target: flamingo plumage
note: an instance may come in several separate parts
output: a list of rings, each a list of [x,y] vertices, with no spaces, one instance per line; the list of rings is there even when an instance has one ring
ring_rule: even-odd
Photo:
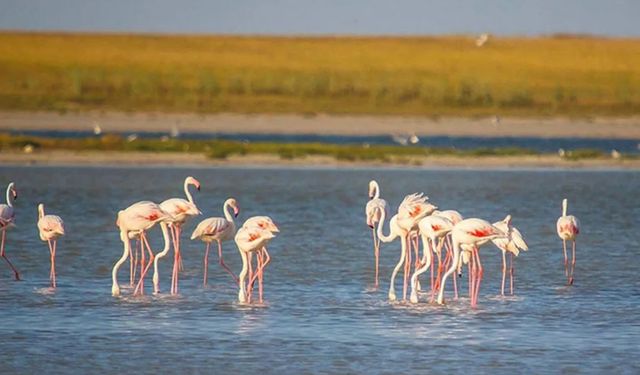
[[[180,239],[182,227],[189,218],[202,214],[196,205],[188,187],[193,184],[199,192],[201,186],[198,180],[190,176],[184,179],[183,188],[187,199],[179,198],[171,198],[164,201],[160,204],[160,208],[173,217],[173,222],[169,224],[171,231],[171,237],[174,249],[174,263],[172,275],[172,279],[171,294],[177,294],[178,290],[179,274],[181,258],[180,247]]]
[[[2,232],[2,238],[0,244],[0,255],[7,263],[13,272],[16,281],[20,280],[19,272],[5,254],[6,238],[6,231],[14,227],[15,225],[15,212],[13,207],[13,203],[18,197],[17,191],[14,183],[12,182],[8,184],[6,192],[6,204],[0,204],[0,229]]]
[[[265,248],[271,239],[275,238],[275,234],[269,230],[254,226],[248,228],[244,226],[237,231],[234,239],[238,247],[242,261],[242,269],[239,275],[239,286],[238,299],[240,303],[251,302],[251,286],[255,278],[252,274],[251,258],[253,253],[258,254],[257,274],[259,285],[259,302],[263,303],[262,282],[262,275],[264,268],[270,259],[268,253],[265,254]],[[247,283],[246,279],[249,273],[249,279]]]
[[[378,183],[374,180],[369,181],[369,198],[370,198],[365,207],[366,223],[371,228],[373,241],[374,250],[375,272],[375,287],[377,288],[379,284],[379,262],[380,240],[376,236],[375,226],[380,220],[381,212],[387,210],[387,203],[384,199],[380,198],[380,189]]]
[[[234,198],[229,198],[224,202],[223,207],[224,217],[211,217],[201,221],[191,235],[191,240],[199,239],[206,243],[205,253],[203,263],[204,272],[203,285],[207,286],[208,270],[208,259],[211,242],[216,241],[218,245],[218,249],[219,263],[234,279],[237,283],[238,279],[224,262],[222,252],[222,242],[233,239],[236,227],[233,218],[238,216],[240,208],[237,202]],[[233,214],[228,210],[233,208]]]
[[[565,275],[568,279],[568,284],[572,285],[574,281],[574,272],[576,260],[576,239],[580,232],[580,223],[577,217],[571,215],[567,215],[567,208],[568,202],[566,198],[562,202],[562,216],[558,218],[556,225],[557,233],[563,242],[564,261],[565,269]],[[568,260],[566,246],[566,241],[572,241],[572,259],[570,269],[568,266]]]
[[[507,237],[501,237],[493,239],[492,242],[501,250],[502,256],[502,274],[501,295],[504,295],[507,265],[506,258],[506,253],[509,252],[510,256],[510,265],[509,269],[510,281],[510,294],[513,295],[514,291],[514,276],[513,255],[518,256],[520,251],[520,250],[527,251],[528,247],[520,231],[511,225],[511,215],[507,215],[504,220],[493,223],[493,225],[505,233],[507,233]]]
[[[57,246],[57,239],[65,234],[64,223],[60,217],[56,215],[46,215],[44,209],[44,204],[40,203],[38,206],[38,220],[37,225],[39,232],[40,239],[47,242],[49,247],[51,268],[50,271],[50,283],[52,288],[56,288],[55,258]]]

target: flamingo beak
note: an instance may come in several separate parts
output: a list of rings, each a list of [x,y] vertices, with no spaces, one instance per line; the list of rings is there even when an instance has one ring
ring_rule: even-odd
[[[239,213],[239,208],[235,207],[234,210],[234,217],[238,217]]]
[[[12,192],[13,196],[13,198],[14,200],[18,198],[18,195],[16,191],[14,189]]]

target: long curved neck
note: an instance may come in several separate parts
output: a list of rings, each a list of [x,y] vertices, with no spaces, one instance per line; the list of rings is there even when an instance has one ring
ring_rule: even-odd
[[[390,242],[394,240],[396,236],[393,232],[392,234],[390,229],[390,234],[387,236],[383,234],[382,229],[383,226],[385,221],[386,215],[386,210],[382,210],[380,220],[378,224],[377,230],[377,234],[379,239],[384,242]]]
[[[375,180],[373,183],[374,191],[374,199],[376,199],[380,197],[380,189],[378,184]]]
[[[184,185],[184,189],[187,199],[190,203],[195,204],[192,196],[189,190],[189,184],[187,180],[185,180]]]
[[[168,227],[166,222],[160,222],[160,226],[162,231],[164,242],[164,247],[162,251],[156,255],[154,262],[154,273],[153,277],[154,291],[155,293],[159,292],[159,280],[158,261],[162,258],[167,255],[170,249],[170,241]]]
[[[223,212],[226,220],[232,223],[234,222],[233,216],[229,211],[230,205],[228,201],[226,201],[223,206]]]
[[[39,219],[42,219],[45,215],[44,208],[43,204],[39,204],[41,205],[38,205],[38,215]]]
[[[562,203],[562,212],[563,216],[567,216],[567,201],[565,198]]]
[[[11,186],[10,184],[7,188],[6,193],[6,200],[7,204],[9,207],[13,207],[13,201],[11,191]]]

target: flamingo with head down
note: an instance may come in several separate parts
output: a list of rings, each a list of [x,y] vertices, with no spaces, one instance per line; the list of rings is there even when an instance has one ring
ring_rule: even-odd
[[[144,278],[155,257],[146,237],[146,231],[152,228],[155,224],[160,223],[170,224],[172,221],[172,216],[162,210],[159,205],[149,201],[140,201],[130,206],[124,210],[119,211],[116,222],[120,232],[120,238],[124,245],[124,249],[122,257],[116,262],[112,270],[112,295],[116,296],[120,295],[120,288],[117,279],[117,272],[121,266],[131,254],[130,238],[139,237],[143,250],[141,256],[141,272],[139,281],[134,291],[135,294],[144,292]],[[145,265],[144,250],[145,246],[150,256],[149,263]],[[167,233],[167,228],[163,224],[162,229],[166,244],[168,238]]]
[[[6,231],[15,226],[15,213],[13,207],[13,203],[18,197],[17,191],[13,182],[8,185],[6,192],[6,204],[0,204],[0,229],[2,232],[2,238],[0,244],[0,255],[7,263],[14,273],[15,280],[18,281],[20,280],[19,272],[14,266],[5,254],[6,236]]]
[[[513,295],[514,291],[514,282],[513,278],[514,274],[513,255],[518,256],[520,250],[528,251],[528,247],[520,231],[511,225],[511,215],[508,215],[501,221],[493,223],[493,225],[505,233],[507,233],[507,237],[501,237],[493,239],[492,242],[502,251],[502,274],[501,295],[504,295],[507,265],[506,258],[506,253],[509,252],[510,256],[510,265],[509,269],[510,281],[510,294]]]
[[[195,204],[194,200],[189,190],[190,185],[194,185],[199,192],[201,183],[193,177],[189,176],[184,181],[183,187],[187,199],[179,198],[173,198],[165,200],[160,204],[160,208],[173,217],[173,222],[169,224],[174,250],[174,262],[172,278],[171,294],[178,294],[178,283],[181,258],[180,247],[180,238],[182,227],[189,218],[202,214]]]
[[[211,242],[216,241],[218,245],[218,249],[219,263],[233,278],[238,283],[238,279],[224,262],[222,252],[222,242],[227,241],[233,238],[235,234],[235,228],[234,217],[238,216],[240,208],[237,202],[234,198],[229,198],[224,202],[223,207],[224,218],[220,217],[212,217],[205,219],[198,224],[191,236],[191,240],[199,239],[206,243],[205,253],[203,262],[204,273],[203,286],[207,286],[208,272],[208,259]],[[233,215],[228,211],[233,208]]]
[[[375,270],[375,286],[377,289],[379,282],[379,262],[380,240],[376,236],[375,226],[380,220],[381,212],[387,210],[387,203],[384,199],[380,198],[380,189],[378,183],[374,180],[369,181],[369,197],[370,199],[367,203],[365,208],[366,222],[372,231],[373,244],[374,248]]]
[[[568,284],[572,285],[574,281],[574,272],[576,260],[576,239],[580,232],[580,223],[576,216],[571,215],[567,215],[567,199],[565,198],[562,202],[562,216],[558,219],[556,224],[558,236],[562,239],[563,243],[564,260],[565,270],[565,275],[568,279]],[[572,259],[570,269],[568,266],[568,260],[566,246],[566,241],[570,241],[572,241]]]
[[[235,238],[242,260],[242,269],[239,275],[239,287],[238,300],[242,303],[246,302],[251,303],[252,289],[252,285],[256,277],[258,278],[259,288],[259,303],[263,302],[262,274],[265,266],[269,262],[270,258],[266,250],[266,246],[271,239],[275,238],[274,232],[270,230],[261,228],[260,226],[250,226],[246,227],[244,226],[237,231]],[[256,275],[252,275],[252,257],[253,253],[257,253],[257,258]],[[247,275],[249,275],[249,279],[247,283]]]
[[[471,251],[471,270],[470,274],[471,284],[471,306],[476,307],[479,292],[480,282],[482,278],[483,270],[478,252],[478,248],[493,239],[500,237],[506,237],[506,234],[488,222],[482,219],[470,218],[461,221],[453,227],[452,231],[453,253],[453,258],[451,266],[442,279],[437,301],[438,304],[444,304],[444,292],[447,278],[457,269],[460,262],[460,257],[461,247]]]
[[[64,223],[60,217],[56,215],[45,215],[44,206],[41,202],[38,206],[38,220],[37,225],[39,232],[40,239],[47,242],[49,247],[51,268],[50,271],[50,282],[52,288],[56,288],[55,258],[57,245],[57,239],[61,236],[65,234]]]

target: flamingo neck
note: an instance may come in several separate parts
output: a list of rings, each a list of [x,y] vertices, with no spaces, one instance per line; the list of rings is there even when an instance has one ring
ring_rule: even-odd
[[[38,207],[38,215],[39,219],[42,219],[45,215],[44,209],[44,205],[43,204],[39,204]]]
[[[12,186],[12,184],[9,184],[6,191],[6,200],[7,204],[9,207],[13,207],[13,200],[11,192]]]
[[[374,195],[374,199],[378,199],[380,196],[380,189],[378,183],[375,181],[373,181]]]
[[[383,232],[382,232],[386,216],[386,210],[382,210],[380,219],[378,223],[377,232],[378,238],[384,242],[391,242],[397,236],[393,234],[390,227],[390,232],[388,236],[384,235]]]
[[[564,199],[562,204],[562,208],[563,216],[567,216],[567,199]]]
[[[229,211],[230,205],[229,201],[225,201],[224,205],[223,206],[223,212],[226,220],[232,223],[234,222],[234,218],[232,214]]]
[[[184,189],[187,199],[191,204],[195,204],[194,201],[194,200],[189,190],[189,182],[186,180],[185,179],[184,185]]]

